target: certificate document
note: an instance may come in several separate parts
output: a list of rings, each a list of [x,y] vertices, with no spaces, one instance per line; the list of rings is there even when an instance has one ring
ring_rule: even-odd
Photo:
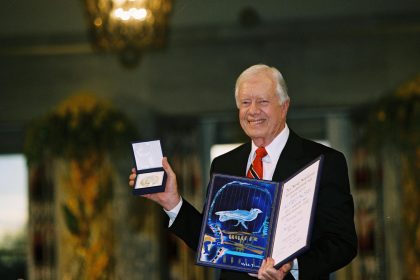
[[[323,157],[321,156],[305,166],[289,179],[281,183],[219,174],[214,174],[210,182],[197,253],[196,263],[201,265],[253,273],[257,272],[264,258],[271,256],[275,260],[276,268],[293,259],[308,249],[316,203],[317,191]]]
[[[312,219],[315,212],[319,177],[322,158],[319,158],[301,170],[294,176],[283,183],[282,188],[281,202],[279,206],[274,234],[272,252],[271,256],[275,261],[277,267],[293,259],[302,252],[308,250],[312,227]]]

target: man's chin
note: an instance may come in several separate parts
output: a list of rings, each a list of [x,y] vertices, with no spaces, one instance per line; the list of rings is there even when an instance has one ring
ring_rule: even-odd
[[[249,131],[248,129],[247,134],[251,139],[256,139],[265,137],[264,136],[264,134],[263,133],[250,130]]]

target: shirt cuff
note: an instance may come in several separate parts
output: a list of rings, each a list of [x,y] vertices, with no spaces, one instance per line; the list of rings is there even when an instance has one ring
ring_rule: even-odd
[[[169,222],[168,227],[172,227],[171,226],[175,220],[178,214],[183,203],[183,200],[181,196],[179,202],[173,209],[169,210],[167,210],[163,209],[168,216],[169,218]]]
[[[294,279],[298,280],[299,278],[298,262],[297,258],[296,260],[295,258],[293,261],[293,264],[290,272],[294,278]]]

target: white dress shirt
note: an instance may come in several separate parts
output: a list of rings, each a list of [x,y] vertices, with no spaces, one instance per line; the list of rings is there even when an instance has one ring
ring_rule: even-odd
[[[286,144],[290,132],[287,124],[284,129],[274,139],[269,145],[265,147],[266,152],[267,150],[267,155],[262,159],[263,163],[263,179],[271,181],[277,164],[278,160],[283,149]],[[252,142],[251,152],[250,152],[248,160],[246,169],[243,174],[246,174],[248,170],[256,155],[256,151],[258,147]]]

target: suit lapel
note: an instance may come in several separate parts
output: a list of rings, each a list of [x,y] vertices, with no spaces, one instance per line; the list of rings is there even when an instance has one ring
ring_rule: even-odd
[[[298,169],[302,167],[303,159],[304,161],[304,156],[302,146],[302,141],[300,137],[295,134],[291,129],[290,132],[289,137],[283,150],[277,163],[275,171],[273,175],[273,181],[281,182],[291,177]]]
[[[226,159],[219,160],[217,157],[215,160],[214,168],[211,173],[221,173],[235,176],[239,176],[243,177],[246,176],[246,169],[248,158],[251,148],[251,143],[249,142],[226,154],[221,157]]]
[[[249,154],[251,150],[251,143],[249,142],[242,146],[242,148],[238,154],[238,158],[235,161],[235,163],[231,163],[232,169],[233,167],[232,173],[235,173],[232,175],[239,176],[246,176],[246,170]]]

